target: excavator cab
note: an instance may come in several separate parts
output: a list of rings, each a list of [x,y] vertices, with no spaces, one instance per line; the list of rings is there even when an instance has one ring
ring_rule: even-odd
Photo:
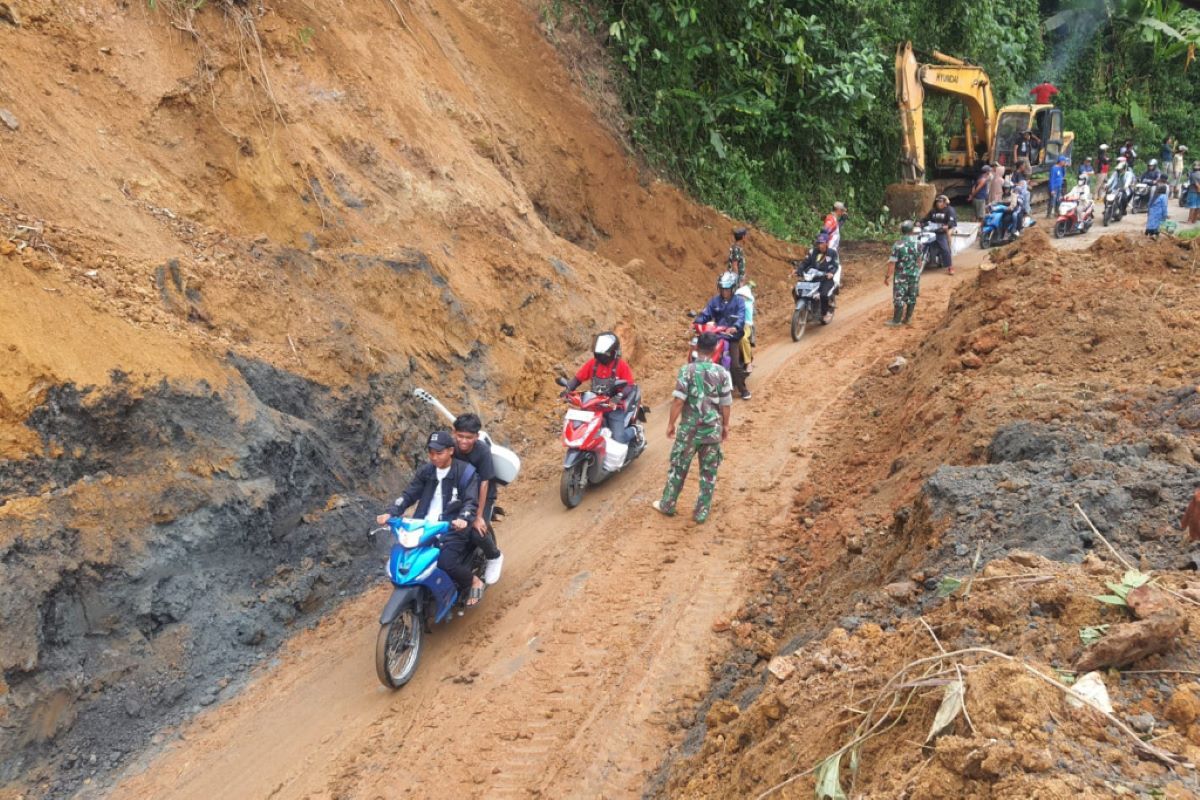
[[[1063,112],[1051,105],[1020,105],[1002,107],[998,118],[991,156],[993,160],[1011,170],[1016,166],[1013,162],[1013,150],[1023,131],[1032,130],[1043,144],[1031,159],[1031,165],[1034,175],[1046,172],[1057,160],[1060,155],[1071,156],[1074,134],[1063,130]]]

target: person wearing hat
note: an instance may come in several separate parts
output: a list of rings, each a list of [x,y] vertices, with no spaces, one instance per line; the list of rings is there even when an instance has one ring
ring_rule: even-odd
[[[743,227],[738,227],[733,229],[734,240],[730,247],[726,263],[726,271],[734,272],[738,275],[739,283],[745,279],[746,267],[743,245],[743,240],[749,229]]]
[[[1059,156],[1055,164],[1050,171],[1048,185],[1049,194],[1047,212],[1047,218],[1055,216],[1063,195],[1066,176],[1066,169],[1068,161],[1065,156]]]
[[[1188,223],[1195,223],[1200,221],[1200,159],[1192,164],[1192,169],[1188,176],[1188,183],[1187,206],[1189,210]]]
[[[456,459],[454,438],[447,432],[440,430],[430,434],[427,444],[428,461],[417,470],[412,480],[388,512],[378,516],[375,521],[381,525],[387,524],[389,517],[399,517],[415,503],[415,517],[430,522],[449,521],[451,530],[441,536],[438,566],[449,575],[458,588],[459,598],[466,598],[466,606],[475,605],[483,595],[484,582],[472,572],[470,561],[477,543],[476,536],[470,526],[476,515],[479,484],[475,468],[468,462]]]
[[[935,243],[941,254],[941,262],[947,269],[947,275],[953,275],[954,271],[952,263],[952,251],[949,238],[957,226],[957,215],[945,194],[936,196],[934,206],[921,222],[922,226],[932,224],[938,226]]]
[[[838,201],[833,204],[833,210],[825,217],[822,228],[822,233],[826,234],[828,238],[829,249],[840,253],[840,228],[847,213],[847,208],[843,202]]]
[[[892,320],[884,324],[895,327],[904,324],[910,324],[919,292],[920,269],[918,240],[915,234],[915,223],[911,220],[904,220],[900,227],[903,238],[893,245],[884,280],[885,285],[892,284],[894,312]]]
[[[989,185],[991,177],[992,168],[989,164],[984,164],[967,198],[973,205],[976,220],[984,220],[988,201]]]

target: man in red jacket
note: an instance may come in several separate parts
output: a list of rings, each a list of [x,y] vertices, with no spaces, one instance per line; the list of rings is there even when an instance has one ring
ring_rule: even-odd
[[[1034,96],[1036,104],[1049,104],[1051,101],[1051,97],[1060,91],[1055,86],[1047,81],[1043,81],[1042,83],[1034,87],[1028,93]]]
[[[584,383],[590,382],[591,391],[611,398],[618,408],[605,414],[605,423],[611,432],[613,440],[622,444],[628,444],[641,433],[636,423],[630,424],[635,417],[630,414],[630,410],[636,411],[640,402],[640,392],[634,381],[634,375],[628,363],[621,357],[620,344],[615,333],[605,332],[597,335],[592,356],[565,386],[567,392],[573,391]]]

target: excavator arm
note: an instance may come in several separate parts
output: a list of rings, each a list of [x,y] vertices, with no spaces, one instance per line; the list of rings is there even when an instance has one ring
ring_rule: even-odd
[[[939,64],[918,64],[910,41],[898,46],[896,61],[896,94],[901,120],[902,144],[902,178],[905,183],[923,183],[926,166],[923,115],[926,89],[956,97],[962,102],[967,112],[964,141],[967,149],[962,158],[964,168],[972,165],[978,152],[989,151],[997,114],[989,78],[981,68],[938,52],[932,54]]]

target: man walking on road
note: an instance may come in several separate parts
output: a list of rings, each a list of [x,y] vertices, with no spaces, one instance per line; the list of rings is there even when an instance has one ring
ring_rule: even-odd
[[[919,262],[919,249],[914,230],[914,221],[906,220],[901,223],[901,232],[904,238],[894,244],[884,281],[885,285],[892,283],[893,293],[894,314],[892,320],[886,324],[893,327],[903,324],[910,324],[919,292],[920,271]]]
[[[732,380],[728,371],[710,359],[719,341],[715,334],[706,333],[697,338],[698,359],[680,369],[673,395],[674,399],[670,410],[667,435],[675,440],[670,456],[668,476],[661,500],[653,501],[652,506],[665,516],[675,516],[676,503],[694,457],[699,456],[699,492],[693,514],[696,523],[704,523],[709,515],[719,466],[722,459],[721,445],[727,437],[732,401]]]

